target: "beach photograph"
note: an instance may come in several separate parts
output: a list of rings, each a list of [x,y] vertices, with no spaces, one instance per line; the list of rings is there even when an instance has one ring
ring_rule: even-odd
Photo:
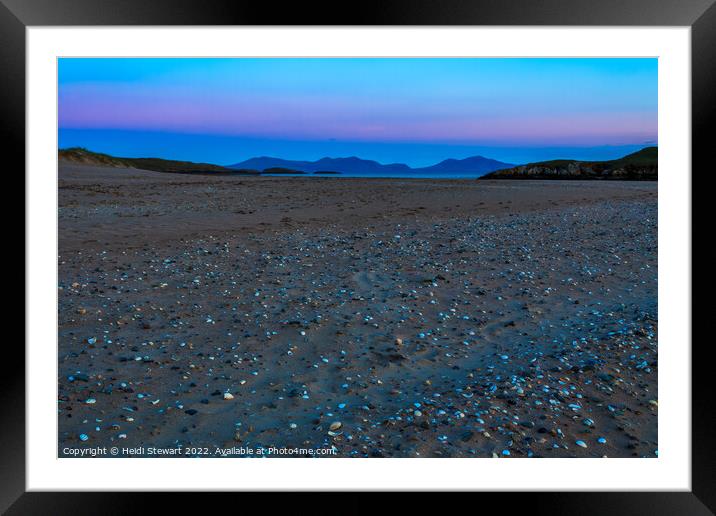
[[[658,458],[658,60],[654,58],[302,58],[72,58],[58,58],[57,325],[57,354],[57,456],[64,458],[602,458]]]

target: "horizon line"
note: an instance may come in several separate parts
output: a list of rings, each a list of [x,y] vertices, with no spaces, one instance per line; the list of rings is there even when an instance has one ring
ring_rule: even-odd
[[[479,154],[472,155],[465,158],[456,158],[448,157],[436,162],[432,165],[415,167],[402,162],[382,162],[378,160],[365,158],[356,155],[348,156],[324,156],[315,160],[305,159],[290,159],[267,155],[255,156],[229,164],[222,164],[205,161],[178,160],[170,158],[165,158],[158,156],[144,156],[138,157],[120,156],[104,152],[94,151],[86,147],[79,145],[66,147],[58,147],[58,152],[67,151],[74,149],[79,149],[96,154],[102,154],[119,159],[159,159],[169,161],[183,161],[189,163],[205,164],[219,166],[226,168],[230,168],[244,162],[256,159],[276,159],[286,161],[313,163],[326,159],[349,159],[353,158],[365,161],[371,161],[383,166],[398,165],[402,165],[412,169],[428,168],[449,160],[462,161],[473,158],[481,158],[499,162],[507,165],[518,166],[533,163],[538,163],[547,161],[566,160],[581,162],[597,162],[612,161],[614,160],[581,160],[573,158],[561,157],[556,157],[545,160],[531,162],[511,163]],[[625,154],[623,157],[648,148],[658,148],[658,143],[646,144],[638,150]],[[608,145],[618,147],[621,145]]]

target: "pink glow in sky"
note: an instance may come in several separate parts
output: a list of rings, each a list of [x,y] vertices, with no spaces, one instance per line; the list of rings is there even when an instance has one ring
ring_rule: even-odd
[[[656,59],[437,59],[60,59],[59,120],[60,129],[116,129],[302,140],[331,139],[385,142],[436,142],[514,144],[565,144],[618,145],[657,139]]]

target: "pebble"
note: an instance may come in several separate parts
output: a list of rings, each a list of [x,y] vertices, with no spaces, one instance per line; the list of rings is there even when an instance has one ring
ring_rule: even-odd
[[[585,442],[581,440],[577,440],[575,444],[583,448],[587,448],[587,444]]]
[[[230,400],[234,399],[234,396],[229,392],[225,392],[223,395],[223,399],[226,400]]]

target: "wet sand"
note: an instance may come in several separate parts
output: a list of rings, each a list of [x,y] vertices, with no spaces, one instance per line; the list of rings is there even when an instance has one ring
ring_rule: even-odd
[[[134,457],[151,455],[147,448],[178,449],[191,456],[243,455],[260,447],[335,450],[336,457],[655,457],[657,450],[657,183],[645,182],[589,181],[515,181],[181,176],[152,172],[61,164],[59,172],[59,316],[58,387],[59,456],[67,456],[67,448],[107,447],[136,448]]]

